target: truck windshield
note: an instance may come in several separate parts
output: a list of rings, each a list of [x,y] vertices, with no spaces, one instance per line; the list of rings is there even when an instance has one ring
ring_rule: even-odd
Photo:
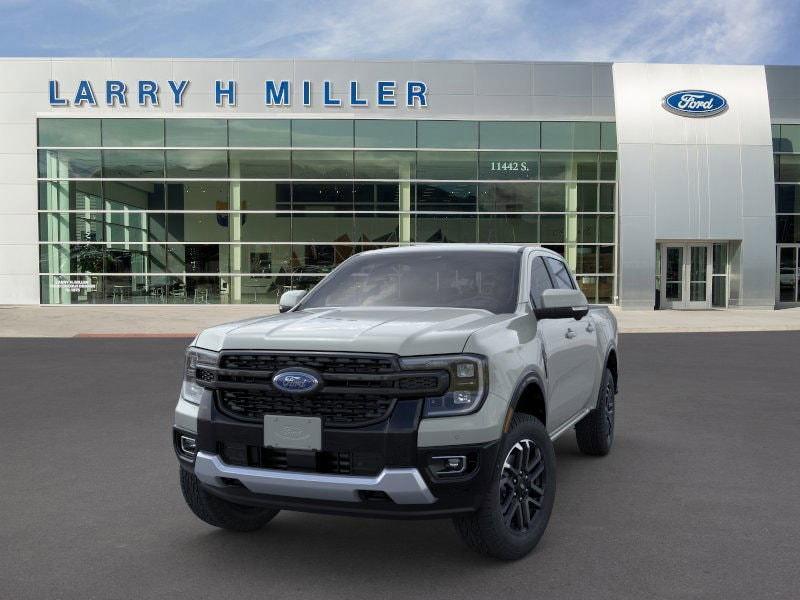
[[[484,251],[437,251],[431,250],[359,255],[349,260],[330,275],[302,301],[299,308],[388,306],[411,307],[455,307],[484,309],[498,314],[514,312],[516,305],[520,255],[512,252]]]

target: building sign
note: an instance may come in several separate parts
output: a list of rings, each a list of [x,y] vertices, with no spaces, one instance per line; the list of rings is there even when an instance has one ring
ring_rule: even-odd
[[[681,116],[694,117],[707,117],[719,114],[727,110],[728,104],[725,98],[712,92],[701,90],[680,90],[667,95],[663,98],[662,106],[668,111]]]
[[[403,105],[412,108],[427,106],[427,84],[422,81],[408,81],[380,80],[364,85],[353,79],[345,89],[336,89],[331,81],[325,80],[317,84],[307,80],[301,81],[294,91],[294,81],[286,80],[264,80],[263,99],[265,106],[291,106],[293,102],[293,91],[297,92],[297,103],[304,107],[312,106],[314,86],[319,85],[321,92],[321,105],[328,107],[364,107],[372,105],[380,107],[393,107]],[[94,106],[123,107],[133,104],[140,106],[158,106],[164,104],[178,107],[182,106],[185,93],[190,86],[190,80],[169,80],[162,82],[151,80],[139,80],[131,83],[119,80],[109,80],[99,83],[81,79],[74,89],[63,90],[57,80],[49,80],[49,100],[51,106]],[[210,90],[217,106],[237,106],[237,82],[233,80],[215,80]]]

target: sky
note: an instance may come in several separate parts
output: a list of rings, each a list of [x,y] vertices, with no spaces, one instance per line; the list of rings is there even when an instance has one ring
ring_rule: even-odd
[[[752,64],[800,64],[800,44],[797,37],[800,21],[800,3],[796,0],[591,0],[383,0],[371,1],[279,0],[155,0],[93,0],[57,1],[0,0],[0,56],[197,57],[383,59],[460,59],[627,61]]]

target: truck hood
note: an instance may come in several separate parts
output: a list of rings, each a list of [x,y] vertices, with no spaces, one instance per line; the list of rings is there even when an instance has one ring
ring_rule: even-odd
[[[311,309],[220,325],[205,330],[196,339],[194,345],[214,351],[233,349],[240,350],[279,350],[363,352],[390,353],[404,356],[457,353],[462,351],[468,338],[474,331],[508,318],[508,315],[497,315],[485,310],[457,308],[358,308]]]

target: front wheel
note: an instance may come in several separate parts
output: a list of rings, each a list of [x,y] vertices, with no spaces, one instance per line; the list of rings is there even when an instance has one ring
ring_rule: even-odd
[[[213,526],[233,531],[244,532],[254,531],[262,528],[280,512],[274,509],[246,506],[232,503],[212,495],[202,488],[196,475],[180,468],[180,481],[182,493],[187,504],[194,514],[203,521]]]
[[[511,428],[504,438],[498,457],[492,482],[480,507],[475,513],[453,519],[456,529],[469,547],[480,553],[504,560],[516,560],[526,555],[537,545],[545,530],[551,514],[555,497],[555,455],[552,443],[542,423],[530,415],[517,414],[512,418]]]

